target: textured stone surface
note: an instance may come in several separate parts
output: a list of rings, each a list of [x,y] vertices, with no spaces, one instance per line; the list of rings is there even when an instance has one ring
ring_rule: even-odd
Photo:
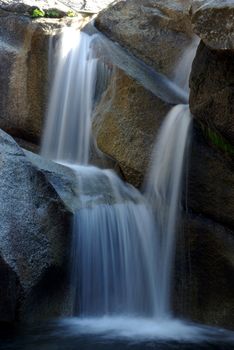
[[[177,255],[175,269],[176,282],[175,287],[175,297],[176,313],[185,317],[201,323],[232,329],[234,329],[234,296],[233,292],[234,288],[234,257],[233,253],[234,245],[234,232],[216,222],[207,219],[201,216],[187,215],[184,219],[183,226],[178,238],[177,245]]]
[[[47,19],[43,18],[33,20],[27,15],[15,13],[8,10],[2,10],[0,6],[0,113],[0,127],[9,133],[13,135],[34,143],[39,141],[46,107],[48,90],[48,47],[50,38],[61,31],[64,26],[73,23],[73,26],[80,27],[86,22],[81,15],[73,19],[68,18],[62,19]]]
[[[64,293],[67,263],[67,252],[69,241],[69,226],[70,214],[62,201],[43,173],[35,168],[10,136],[0,131],[0,208],[0,274],[1,278],[0,321],[5,321],[7,312],[8,321],[12,322],[20,318],[27,318],[27,309],[31,318],[55,316],[64,310]]]
[[[0,7],[9,11],[14,11],[19,13],[23,13],[33,6],[35,6],[44,9],[55,8],[61,11],[67,12],[72,9],[76,11],[90,11],[91,13],[95,13],[108,6],[108,5],[114,1],[112,0],[58,0],[60,1],[54,0],[0,0]]]
[[[212,49],[221,50],[234,50],[234,5],[233,0],[227,0],[223,1],[217,0],[193,0],[191,9],[193,29],[195,33],[199,35],[200,37],[205,43],[208,46]]]
[[[200,213],[213,220],[231,228],[234,230],[234,219],[233,215],[234,209],[234,175],[233,160],[221,150],[219,149],[205,138],[201,131],[197,127],[193,134],[190,157],[188,166],[187,187],[187,206],[197,213]]]
[[[170,106],[160,100],[134,80],[126,75],[123,71],[117,70],[113,78],[112,83],[103,97],[95,112],[94,127],[94,131],[96,135],[97,144],[101,151],[113,158],[117,161],[125,179],[136,186],[140,186],[147,169],[156,133],[163,119],[170,108]]]
[[[128,49],[135,55],[157,70],[168,75],[172,74],[174,66],[184,49],[190,42],[191,31],[188,13],[190,2],[181,0],[173,1],[130,0],[118,2],[113,6],[101,12],[96,19],[95,23],[97,28],[113,40],[118,42],[119,44]]]
[[[190,79],[190,86],[191,90],[190,97],[190,105],[191,111],[196,118],[208,127],[219,133],[233,145],[234,145],[234,53],[230,52],[218,52],[210,50],[202,42],[198,49],[192,68]]]

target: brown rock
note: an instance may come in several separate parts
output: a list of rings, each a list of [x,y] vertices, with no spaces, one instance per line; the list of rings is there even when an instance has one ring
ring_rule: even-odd
[[[193,63],[190,79],[190,86],[191,90],[190,97],[190,107],[194,117],[210,128],[219,133],[230,143],[234,146],[234,53],[228,52],[219,52],[211,50],[201,43],[198,49],[197,54]]]
[[[234,4],[232,0],[224,0],[226,1],[214,0],[211,1],[207,0],[194,0],[191,7],[193,30],[204,42],[208,46],[212,49],[219,50],[234,50]]]
[[[112,84],[108,89],[98,106],[95,113],[94,126],[98,147],[105,153],[117,161],[125,179],[136,186],[140,186],[147,169],[156,133],[160,124],[171,106],[163,102],[122,71],[117,68]]]
[[[97,18],[95,23],[98,29],[112,39],[131,51],[132,53],[158,71],[171,76],[175,64],[178,60],[186,46],[190,43],[191,37],[191,30],[188,12],[190,1],[177,0],[172,2],[163,0],[158,1],[144,0],[130,0],[126,1],[121,1],[101,12]]]

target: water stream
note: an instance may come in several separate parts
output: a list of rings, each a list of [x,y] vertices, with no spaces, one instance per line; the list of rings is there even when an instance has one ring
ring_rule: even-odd
[[[100,44],[97,48],[98,35],[91,36],[67,31],[63,37],[51,95],[42,147],[42,155],[55,161],[65,163],[75,171],[80,192],[81,207],[75,215],[73,227],[71,281],[73,317],[60,321],[59,325],[66,334],[84,336],[95,335],[110,339],[132,339],[140,341],[155,339],[188,342],[200,341],[207,338],[207,333],[211,334],[210,330],[174,319],[171,307],[171,285],[175,246],[177,221],[179,216],[181,187],[183,175],[183,168],[191,121],[188,105],[177,105],[166,117],[157,139],[153,156],[153,162],[143,195],[131,186],[122,182],[112,170],[102,170],[89,165],[90,146],[92,142],[91,130],[93,105],[96,92],[98,68],[100,64]],[[168,79],[162,80],[160,75],[159,84],[164,84],[173,96],[175,82],[167,85]],[[101,61],[105,77],[108,69]],[[184,99],[186,95],[179,93]]]

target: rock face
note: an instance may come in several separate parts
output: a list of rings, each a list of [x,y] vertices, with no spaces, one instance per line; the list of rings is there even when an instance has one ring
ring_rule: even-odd
[[[94,128],[98,147],[106,154],[118,161],[119,166],[125,179],[137,187],[141,186],[148,165],[157,130],[163,119],[171,107],[155,96],[144,88],[136,81],[128,76],[122,71],[117,69],[112,82],[95,111]]]
[[[193,63],[190,79],[191,94],[190,95],[190,105],[191,111],[196,118],[205,125],[215,131],[226,139],[230,143],[234,146],[234,123],[233,119],[234,111],[234,107],[233,103],[234,99],[234,53],[228,52],[220,52],[211,50],[201,43],[198,49],[197,54]]]
[[[100,13],[95,22],[96,27],[110,38],[129,50],[139,58],[157,70],[167,75],[172,75],[174,66],[186,46],[189,45],[191,38],[191,31],[188,13],[190,1],[180,0],[173,1],[130,0],[126,1],[119,1],[113,6],[108,8]]]
[[[1,131],[0,136],[0,175],[1,179],[0,188],[0,275],[1,279],[0,302],[0,321],[13,322],[23,318],[27,320],[54,316],[63,313],[65,308],[65,297],[67,269],[67,250],[69,246],[69,231],[70,213],[43,173],[34,167],[10,136]]]
[[[12,135],[35,143],[39,141],[40,137],[47,100],[48,86],[48,47],[50,38],[59,33],[65,24],[74,23],[74,26],[81,27],[84,22],[83,17],[79,16],[74,19],[67,18],[65,19],[31,19],[27,11],[29,6],[21,2],[0,1],[0,93],[1,97],[0,102],[0,127]]]
[[[232,159],[221,150],[211,143],[204,135],[199,128],[195,127],[194,130],[191,148],[190,158],[188,167],[187,186],[187,203],[188,207],[198,214],[200,213],[205,216],[223,225],[232,228],[234,231],[234,220],[233,216],[234,208],[234,171]]]
[[[234,297],[233,293],[234,287],[234,257],[233,253],[234,245],[234,232],[217,223],[201,216],[187,215],[184,219],[183,226],[177,242],[177,256],[175,268],[175,299],[174,301],[176,313],[190,319],[207,324],[224,327],[230,329],[234,329],[234,321],[233,317],[234,309]]]
[[[99,12],[102,9],[108,6],[114,0],[58,0],[60,1],[54,0],[0,0],[0,6],[4,9],[12,11],[21,12],[26,10],[34,6],[38,7],[42,9],[49,9],[54,8],[58,10],[66,13],[68,11],[74,10],[78,12],[81,11],[93,13]]]
[[[227,0],[223,1],[217,0],[210,1],[208,0],[193,0],[191,9],[193,29],[196,34],[198,34],[205,44],[212,49],[219,50],[234,50],[234,4],[232,0]]]

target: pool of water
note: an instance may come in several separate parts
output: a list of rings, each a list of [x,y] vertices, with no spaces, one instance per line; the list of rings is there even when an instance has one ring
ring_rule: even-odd
[[[234,333],[226,330],[186,323],[178,320],[171,320],[160,322],[155,322],[145,319],[134,319],[121,317],[113,318],[104,317],[100,319],[90,318],[83,319],[71,318],[32,326],[20,331],[17,335],[5,334],[4,339],[0,340],[0,349],[3,350],[145,350],[149,349],[162,350],[228,350],[234,349]]]

